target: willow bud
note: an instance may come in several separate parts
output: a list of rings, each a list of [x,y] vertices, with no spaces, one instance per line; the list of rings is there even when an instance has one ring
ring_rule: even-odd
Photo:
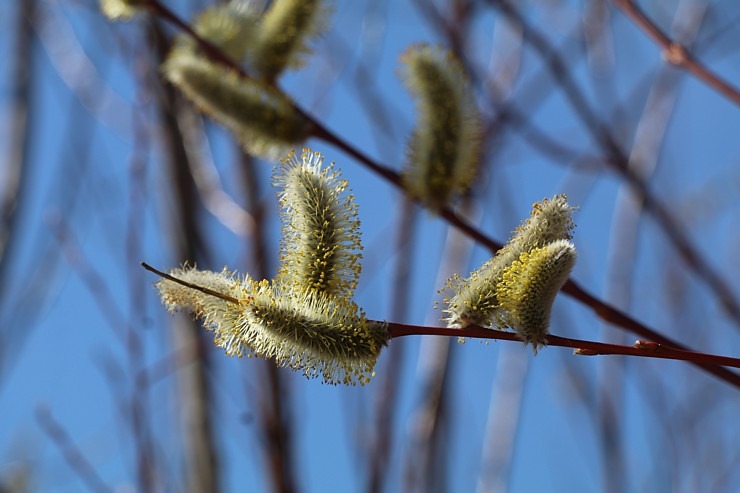
[[[420,44],[411,47],[402,55],[404,83],[416,99],[417,124],[410,139],[407,156],[407,165],[402,175],[406,188],[411,195],[437,211],[448,204],[455,194],[462,193],[469,186],[475,175],[481,149],[481,118],[462,64],[447,49]]]
[[[301,57],[310,52],[306,41],[321,32],[325,26],[324,20],[328,15],[330,10],[322,0],[274,0],[271,6],[262,18],[254,43],[251,48],[252,64],[258,74],[266,81],[273,82],[287,68],[296,68],[301,66],[303,62]]]
[[[194,54],[189,50],[174,50],[163,65],[164,75],[205,113],[231,130],[250,154],[270,159],[275,159],[306,139],[311,132],[312,124],[295,107],[290,99],[281,92],[270,86],[241,76],[237,73],[207,60]]]

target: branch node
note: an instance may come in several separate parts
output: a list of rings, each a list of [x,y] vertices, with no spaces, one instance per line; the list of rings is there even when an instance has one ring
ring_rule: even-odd
[[[685,65],[688,60],[689,56],[687,51],[685,47],[681,44],[677,42],[671,42],[663,51],[662,55],[664,60],[669,63],[676,66],[680,67]]]
[[[654,342],[642,340],[637,340],[633,345],[634,348],[643,350],[652,351],[657,351],[661,346],[661,344]]]
[[[599,355],[600,353],[596,351],[590,349],[582,348],[578,348],[573,351],[574,355],[593,356]]]

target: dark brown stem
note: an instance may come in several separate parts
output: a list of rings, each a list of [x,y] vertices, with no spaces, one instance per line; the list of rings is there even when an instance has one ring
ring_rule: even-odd
[[[143,268],[165,279],[198,291],[221,299],[228,302],[239,305],[241,301],[235,298],[213,290],[179,279],[164,272],[158,270],[144,262],[140,262]]]

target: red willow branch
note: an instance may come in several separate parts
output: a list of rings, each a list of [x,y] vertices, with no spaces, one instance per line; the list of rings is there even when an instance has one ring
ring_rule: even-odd
[[[615,326],[633,333],[648,340],[683,351],[691,351],[688,347],[663,335],[589,293],[574,281],[570,279],[561,290],[592,309],[599,318]],[[304,116],[315,126],[313,136],[319,138],[343,151],[402,191],[405,189],[398,173],[389,167],[377,163],[327,128],[296,105],[296,110]],[[240,66],[225,56],[216,48],[197,34],[171,11],[156,0],[149,0],[148,6],[153,13],[171,22],[185,31],[194,39],[213,60],[234,71],[247,79],[252,79]],[[471,238],[485,246],[493,253],[503,246],[486,235],[460,217],[451,208],[445,208],[438,214],[451,225],[462,231]],[[740,389],[740,375],[715,364],[689,360],[693,364]]]
[[[726,366],[740,368],[740,358],[736,358],[676,349],[653,342],[639,340],[632,346],[628,346],[575,339],[567,338],[554,335],[547,335],[547,345],[551,346],[573,348],[575,354],[590,356],[601,355],[619,355],[687,361],[699,364]],[[430,335],[450,337],[464,337],[522,342],[516,333],[480,327],[456,328],[450,328],[419,326],[396,323],[387,323],[392,338],[414,335]]]
[[[668,359],[691,362],[716,374],[733,385],[740,387],[740,376],[728,370],[723,366],[740,368],[740,358],[729,357],[697,352],[685,349],[679,349],[652,341],[639,340],[632,346],[627,346],[568,338],[552,335],[546,335],[547,346],[566,347],[576,349],[575,354],[590,356],[601,355],[622,355],[651,358]],[[420,326],[387,321],[390,339],[413,335],[431,335],[449,337],[463,337],[524,342],[516,333],[475,326],[464,328],[451,328]],[[142,267],[165,279],[237,305],[243,304],[240,300],[180,279],[165,273],[143,262]],[[720,370],[729,374],[727,378],[721,376]]]
[[[740,90],[729,83],[710,70],[694,57],[686,47],[680,43],[673,40],[645,15],[642,9],[635,4],[633,0],[613,0],[615,5],[630,19],[662,48],[665,60],[692,73],[697,78],[734,103],[740,106]]]

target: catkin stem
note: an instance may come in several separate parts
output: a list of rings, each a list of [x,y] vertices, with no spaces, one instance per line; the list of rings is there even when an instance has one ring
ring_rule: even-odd
[[[232,297],[205,287],[201,286],[179,279],[164,272],[158,270],[144,262],[141,262],[142,267],[151,272],[165,279],[198,291],[224,300],[237,305],[242,303],[236,298]]]

